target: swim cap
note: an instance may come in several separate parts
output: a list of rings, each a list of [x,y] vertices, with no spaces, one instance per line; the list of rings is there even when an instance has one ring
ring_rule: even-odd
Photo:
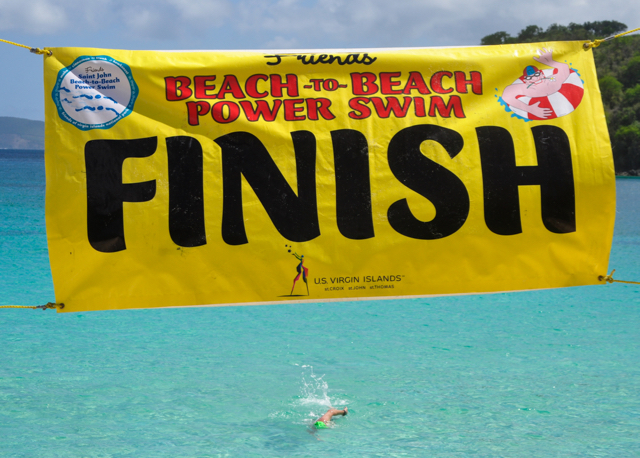
[[[535,74],[540,72],[540,71],[537,67],[533,66],[528,66],[524,69],[523,73],[523,77],[529,76],[533,76]]]

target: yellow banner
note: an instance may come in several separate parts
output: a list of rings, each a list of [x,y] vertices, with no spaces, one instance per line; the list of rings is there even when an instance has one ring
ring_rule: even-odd
[[[303,300],[314,301],[492,292],[596,284],[607,269],[615,215],[615,183],[612,156],[592,55],[579,41],[465,48],[272,53],[248,52],[170,52],[56,48],[45,58],[47,229],[56,300],[65,304],[64,312],[172,306],[249,304]]]

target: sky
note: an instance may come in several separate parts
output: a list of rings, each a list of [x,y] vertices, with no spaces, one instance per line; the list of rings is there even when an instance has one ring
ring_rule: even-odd
[[[588,1],[584,0],[482,0],[149,0],[75,0],[0,0],[0,38],[34,47],[94,47],[108,49],[184,50],[285,49],[351,49],[403,47],[477,46],[483,36],[499,31],[515,35],[529,24],[546,28],[553,23],[565,25],[590,21],[615,20],[626,24],[629,29],[640,27],[640,2],[627,0]],[[25,49],[0,42],[0,115],[44,120],[44,101],[42,57],[31,53]]]

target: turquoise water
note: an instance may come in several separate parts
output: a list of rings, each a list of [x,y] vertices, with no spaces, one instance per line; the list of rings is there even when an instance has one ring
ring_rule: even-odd
[[[408,300],[56,314],[52,311],[0,309],[0,457],[280,457],[337,454],[343,457],[495,457],[640,456],[640,286],[615,284],[547,291]],[[44,221],[44,170],[41,152],[18,154],[0,150],[0,304],[43,304],[54,299],[47,254]],[[610,264],[619,279],[640,280],[640,180],[619,179],[616,230]],[[313,431],[308,425],[330,406],[349,406],[349,416],[337,418],[332,429]]]

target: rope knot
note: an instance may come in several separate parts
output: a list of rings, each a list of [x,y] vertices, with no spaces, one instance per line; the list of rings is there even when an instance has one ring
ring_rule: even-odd
[[[46,54],[46,55],[50,56],[52,55],[52,51],[48,50],[43,50],[39,48],[30,48],[30,52],[36,54],[42,55]]]
[[[613,275],[615,271],[615,269],[608,275],[602,275],[598,277],[599,282],[600,281],[604,281],[609,283],[613,283],[615,280],[613,279]]]
[[[585,42],[583,45],[583,49],[584,47],[585,51],[590,49],[598,47],[601,43],[605,41],[606,40],[598,39],[591,42]]]
[[[55,309],[59,307],[61,309],[65,308],[63,303],[60,304],[49,302],[48,303],[44,305],[36,306],[33,308],[38,309],[44,310],[51,309]]]

